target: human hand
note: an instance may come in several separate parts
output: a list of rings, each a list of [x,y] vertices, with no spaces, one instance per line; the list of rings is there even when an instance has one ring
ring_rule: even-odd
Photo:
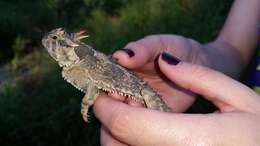
[[[215,55],[210,55],[212,54],[210,50],[217,50],[215,49],[209,49],[203,45],[191,39],[180,36],[172,35],[151,35],[137,41],[129,43],[124,47],[125,49],[116,52],[113,56],[114,58],[118,59],[118,63],[125,67],[130,69],[136,72],[150,85],[160,94],[161,94],[164,101],[172,108],[174,112],[183,112],[193,103],[195,99],[195,95],[191,92],[181,88],[177,86],[170,81],[165,78],[160,72],[158,68],[157,60],[159,55],[162,51],[166,51],[174,55],[184,61],[202,65],[214,68],[214,61],[219,60],[224,60],[224,59],[220,57],[219,53],[215,53]],[[226,64],[228,67],[228,61],[225,60],[225,66]]]
[[[191,114],[169,113],[165,113],[149,109],[133,107],[113,99],[104,94],[101,95],[94,104],[94,111],[98,119],[102,122],[101,141],[102,145],[131,145],[135,146],[140,145],[172,145],[229,145],[251,145],[249,146],[259,145],[260,141],[260,96],[256,93],[244,85],[221,73],[205,67],[188,63],[181,62],[176,65],[170,64],[162,60],[162,56],[159,57],[159,66],[162,72],[172,81],[181,87],[202,95],[213,103],[219,108],[218,112],[210,114]]]
[[[125,67],[130,69],[134,71],[139,75],[160,94],[161,94],[164,101],[176,112],[183,112],[193,103],[195,99],[194,97],[195,95],[189,91],[182,89],[174,84],[168,80],[160,73],[157,62],[159,54],[163,51],[166,51],[171,53],[182,60],[195,63],[201,64],[207,66],[211,66],[212,64],[206,53],[203,49],[203,46],[197,42],[193,40],[179,36],[173,35],[151,35],[153,36],[148,36],[135,42],[130,42],[124,47],[125,49],[117,51],[113,56],[114,58],[118,59],[118,63]]]

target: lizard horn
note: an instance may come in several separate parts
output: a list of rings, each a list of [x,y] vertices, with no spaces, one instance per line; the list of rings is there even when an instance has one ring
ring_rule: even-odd
[[[83,30],[75,33],[74,32],[74,37],[76,41],[78,41],[85,38],[90,37],[88,35],[84,35],[84,33],[87,31]]]

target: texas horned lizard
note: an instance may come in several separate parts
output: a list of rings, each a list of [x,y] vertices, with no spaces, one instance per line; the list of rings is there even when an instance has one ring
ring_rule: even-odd
[[[82,31],[77,33],[67,33],[63,28],[59,28],[51,31],[42,39],[42,43],[49,53],[58,63],[62,68],[62,76],[70,83],[80,90],[86,93],[82,101],[81,113],[85,121],[87,121],[87,115],[88,109],[94,102],[100,90],[108,92],[115,92],[121,95],[125,96],[143,104],[148,108],[155,109],[161,111],[165,111],[167,112],[171,110],[163,101],[159,95],[147,84],[141,79],[133,73],[127,70],[121,66],[114,62],[108,57],[102,53],[95,50],[90,46],[87,45],[79,41],[87,36],[84,36]]]

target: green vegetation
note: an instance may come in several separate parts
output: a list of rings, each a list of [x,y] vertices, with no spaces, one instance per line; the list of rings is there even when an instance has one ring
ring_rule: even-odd
[[[99,122],[93,117],[88,124],[84,123],[80,114],[80,105],[82,94],[62,79],[58,66],[48,55],[42,48],[40,41],[45,32],[57,27],[65,27],[71,31],[75,31],[86,29],[91,38],[85,40],[88,44],[92,45],[99,50],[106,53],[110,53],[122,47],[128,42],[138,39],[150,34],[165,33],[182,35],[193,38],[201,42],[206,42],[213,39],[216,36],[224,21],[231,2],[226,0],[163,0],[79,0],[28,0],[24,1],[20,0],[2,0],[0,3],[0,63],[4,64],[2,68],[7,72],[6,84],[1,84],[1,69],[0,72],[0,141],[1,145],[80,145],[99,145]]]

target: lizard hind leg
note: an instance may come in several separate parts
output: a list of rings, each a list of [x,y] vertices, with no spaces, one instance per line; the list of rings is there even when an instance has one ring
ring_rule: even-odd
[[[88,109],[91,108],[89,107],[93,105],[98,95],[99,91],[97,87],[93,86],[89,86],[85,95],[82,100],[81,107],[81,113],[84,121],[87,122],[88,122]]]
[[[162,99],[160,95],[159,95],[149,87],[145,87],[141,92],[142,96],[143,96],[144,100],[145,103],[148,108],[157,110],[165,112],[170,112],[172,111]]]

